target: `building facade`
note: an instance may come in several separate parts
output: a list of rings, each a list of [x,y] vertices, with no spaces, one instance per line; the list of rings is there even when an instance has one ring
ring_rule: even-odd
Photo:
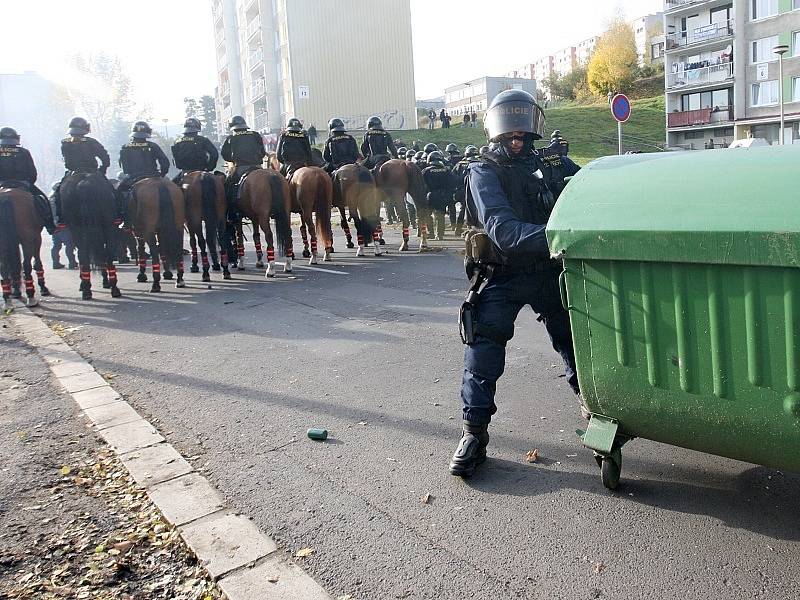
[[[323,131],[331,117],[341,117],[349,129],[363,129],[370,115],[379,115],[388,129],[416,128],[416,119],[410,0],[349,0],[346,4],[313,0],[212,0],[217,48],[219,120],[224,124],[233,114],[242,114],[253,128],[263,132],[280,130],[291,117],[299,117],[307,128],[312,124]],[[358,16],[371,14],[368,25]]]
[[[676,149],[697,149],[725,147],[733,141],[750,137],[763,138],[774,144],[779,140],[780,93],[782,88],[786,115],[785,143],[795,143],[800,136],[800,0],[666,0],[664,22],[666,40],[665,77],[667,121],[667,146]],[[783,60],[783,81],[779,75],[779,57],[773,50],[782,43],[790,47]]]
[[[634,34],[640,65],[657,62],[664,56],[660,53],[654,51],[653,46],[662,42],[663,28],[663,13],[657,13],[640,17],[630,22]]]
[[[503,91],[511,89],[518,89],[526,91],[536,96],[537,85],[536,80],[528,78],[482,77],[474,80],[446,88],[445,93],[445,110],[452,116],[459,116],[468,113],[483,113],[495,97]]]

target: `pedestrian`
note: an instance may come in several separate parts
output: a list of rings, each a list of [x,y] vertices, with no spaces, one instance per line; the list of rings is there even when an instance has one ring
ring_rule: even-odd
[[[471,286],[460,313],[460,331],[466,347],[461,395],[463,406],[463,433],[449,466],[451,475],[469,477],[485,459],[489,439],[488,426],[497,409],[495,402],[496,383],[504,371],[506,344],[514,336],[514,324],[521,309],[530,304],[546,328],[556,351],[560,354],[565,365],[566,380],[575,393],[579,393],[569,315],[563,306],[559,289],[560,263],[550,257],[545,229],[553,204],[540,175],[541,162],[534,148],[534,141],[543,137],[544,113],[530,94],[522,90],[507,90],[497,95],[488,109],[485,122],[490,149],[468,168],[467,224],[472,228],[467,234],[467,268]]]
[[[309,127],[307,131],[310,144],[312,146],[316,145],[317,131],[317,130],[314,124],[312,123],[310,127]]]
[[[436,116],[436,114],[434,110],[430,109],[428,114],[429,124],[429,129],[432,130],[435,128]]]
[[[476,129],[478,122],[478,117],[477,113],[473,111],[471,114],[471,126]]]
[[[447,113],[445,113],[444,118],[443,124],[443,128],[448,129],[450,128],[451,119],[452,119],[450,115]]]
[[[439,120],[442,124],[442,127],[444,127],[444,124],[446,113],[444,109],[445,108],[442,108],[439,113]]]
[[[470,127],[471,115],[467,112],[465,112],[463,116],[463,120],[462,127]]]

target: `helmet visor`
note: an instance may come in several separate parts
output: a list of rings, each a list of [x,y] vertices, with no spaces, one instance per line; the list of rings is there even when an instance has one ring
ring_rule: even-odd
[[[542,139],[546,125],[544,113],[539,106],[522,101],[509,101],[492,108],[486,113],[485,124],[487,134],[489,141],[497,141],[501,135],[513,132],[523,132],[532,134],[535,140]]]

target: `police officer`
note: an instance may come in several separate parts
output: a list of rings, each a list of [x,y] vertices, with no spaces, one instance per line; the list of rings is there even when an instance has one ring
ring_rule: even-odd
[[[398,159],[403,160],[405,160],[406,156],[406,155],[408,151],[406,147],[400,147],[397,152],[398,156]]]
[[[0,187],[27,189],[33,196],[35,205],[44,223],[46,230],[52,235],[55,231],[55,225],[47,197],[35,184],[38,174],[31,155],[29,151],[20,145],[20,136],[12,127],[3,127],[0,131]]]
[[[171,149],[175,166],[180,169],[180,173],[172,180],[178,185],[186,173],[194,171],[213,171],[216,167],[219,157],[219,152],[212,142],[204,136],[199,135],[202,128],[200,121],[195,118],[187,118],[184,124],[183,135],[176,139]]]
[[[263,138],[259,133],[249,129],[243,117],[233,115],[228,124],[231,133],[224,142],[220,151],[222,158],[231,165],[228,170],[225,186],[229,207],[235,211],[238,203],[238,186],[244,174],[252,170],[262,167],[263,160],[266,155],[266,151]]]
[[[550,145],[540,151],[543,165],[543,173],[545,182],[556,200],[558,199],[563,190],[566,185],[565,178],[576,175],[581,168],[567,156],[569,148],[568,142],[561,134],[560,130],[555,130],[552,135]]]
[[[381,118],[374,116],[368,120],[366,132],[361,145],[361,154],[367,158],[363,165],[369,169],[376,170],[385,162],[392,158],[397,158],[397,151],[391,136],[388,132],[383,129]]]
[[[425,151],[418,151],[415,155],[414,160],[414,164],[416,164],[421,170],[427,167],[426,156]]]
[[[325,143],[323,154],[323,158],[325,162],[325,170],[330,174],[347,164],[353,164],[361,158],[356,139],[347,133],[342,120],[338,118],[332,118],[329,123],[330,136]]]
[[[297,169],[314,164],[314,160],[312,156],[311,147],[308,136],[300,120],[296,118],[291,118],[288,122],[286,131],[282,132],[279,139],[277,150],[277,159],[282,164],[281,173],[290,178]]]
[[[478,147],[469,144],[465,149],[465,157],[452,169],[454,190],[452,201],[449,207],[452,222],[452,215],[456,214],[455,231],[455,235],[462,236],[466,209],[466,181],[469,165],[480,159]],[[458,211],[456,212],[456,205],[458,205]]]
[[[561,266],[550,257],[544,228],[552,208],[552,199],[542,179],[540,161],[534,149],[534,140],[541,139],[544,122],[543,112],[530,94],[521,90],[507,90],[498,95],[490,105],[485,120],[487,136],[493,144],[480,160],[469,166],[468,185],[468,223],[476,228],[467,233],[467,264],[471,279],[471,287],[461,313],[462,337],[467,345],[461,395],[463,403],[463,434],[457,449],[450,462],[450,474],[468,478],[485,459],[489,439],[488,426],[496,410],[495,399],[496,384],[504,369],[506,343],[513,337],[516,317],[524,305],[530,305],[546,327],[554,347],[565,363],[567,379],[575,393],[579,393],[568,312],[562,306],[558,282]]]
[[[439,151],[439,149],[437,145],[433,143],[429,143],[424,146],[423,150],[423,154],[426,162],[427,162],[427,158],[432,152]]]
[[[457,145],[453,143],[449,143],[445,148],[447,164],[452,168],[453,168],[461,161],[463,157],[460,153]]]
[[[128,192],[136,182],[149,177],[164,177],[168,173],[170,166],[169,160],[161,148],[155,143],[148,140],[152,135],[152,130],[148,123],[139,120],[132,126],[131,140],[120,149],[119,164],[123,172],[123,177],[117,189],[122,192]]]
[[[445,229],[445,212],[453,194],[453,183],[451,170],[446,164],[446,159],[442,152],[437,150],[430,153],[428,157],[428,166],[422,172],[428,191],[427,200],[435,216],[436,234],[436,239],[443,242]]]

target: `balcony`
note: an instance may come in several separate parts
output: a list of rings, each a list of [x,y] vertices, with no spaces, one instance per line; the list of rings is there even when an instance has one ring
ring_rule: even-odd
[[[716,0],[665,0],[664,12],[668,13],[680,10],[686,8],[691,8],[697,6],[697,5],[708,4]]]
[[[263,50],[257,50],[250,53],[248,57],[248,70],[252,70],[262,65],[263,65]]]
[[[666,47],[667,51],[671,51],[705,44],[730,38],[734,35],[734,20],[732,19],[725,22],[708,24],[688,31],[680,31],[666,34]]]
[[[730,122],[733,121],[733,107],[718,107],[703,109],[668,113],[668,127],[672,128],[689,127]]]
[[[258,79],[251,85],[250,90],[250,97],[251,101],[255,101],[265,95],[265,79]]]
[[[734,77],[733,72],[733,68],[734,62],[729,62],[723,63],[697,68],[684,70],[677,73],[668,73],[666,80],[666,88],[670,91],[700,87],[708,85],[717,85],[721,83],[733,82]]]
[[[260,18],[256,18],[249,22],[246,29],[246,36],[248,40],[257,33],[261,31],[262,26]]]
[[[257,132],[267,127],[267,122],[268,114],[265,112],[255,116],[254,123],[254,128]]]

